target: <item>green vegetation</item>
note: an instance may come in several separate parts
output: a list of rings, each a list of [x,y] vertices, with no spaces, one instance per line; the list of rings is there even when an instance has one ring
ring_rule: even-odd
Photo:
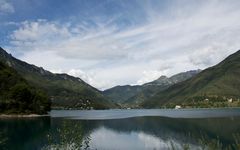
[[[130,86],[131,85],[121,86],[117,86],[107,90],[103,91],[103,94],[108,98],[113,101],[118,103],[123,106],[129,107],[133,107],[137,106],[142,102],[149,99],[150,97],[154,96],[157,92],[162,91],[175,84],[186,80],[194,76],[200,72],[202,70],[196,70],[192,71],[189,71],[177,74],[169,78],[165,76],[162,76],[156,80],[153,81],[142,85]]]
[[[199,97],[194,97],[192,98],[188,101],[178,103],[172,102],[164,104],[161,108],[175,108],[176,105],[180,105],[183,108],[216,108],[233,107],[240,107],[240,99],[235,99],[218,96],[197,96]]]
[[[164,107],[173,108],[176,104],[186,108],[191,107],[234,107],[239,106],[240,92],[240,50],[226,59],[217,65],[200,72],[200,70],[190,71],[178,74],[168,78],[166,76],[162,76],[158,79],[152,82],[139,86],[119,86],[106,90],[102,92],[89,85],[79,78],[72,77],[66,74],[55,74],[33,65],[28,64],[13,57],[0,48],[0,62],[15,69],[29,84],[32,87],[36,87],[46,92],[49,96],[55,109],[99,109],[116,108],[120,105],[123,107],[150,108],[160,108]],[[15,93],[17,93],[19,89],[26,92],[30,95],[41,95],[37,97],[44,97],[45,95],[41,92],[37,92],[31,88],[24,87],[24,85],[19,85],[13,92],[14,88],[9,89],[9,93],[13,93],[7,95],[7,99],[18,99],[17,97],[22,97]],[[10,100],[8,102],[0,105],[8,108],[8,104],[12,105]],[[4,97],[0,95],[0,99],[6,99],[6,95]],[[36,107],[37,103],[29,107]],[[228,102],[231,98],[234,102]],[[22,107],[19,103],[19,107]]]
[[[215,102],[224,101],[223,106],[226,106],[228,100],[231,99],[237,104],[240,98],[240,50],[234,54],[230,56],[216,66],[208,68],[192,78],[183,82],[176,84],[163,91],[161,91],[156,94],[149,100],[142,103],[141,106],[146,108],[161,107],[171,104],[178,104],[193,105],[195,106],[205,104],[206,97],[209,101],[206,106],[215,106]]]
[[[31,85],[40,89],[44,91],[48,94],[52,101],[52,106],[56,108],[66,108],[89,109],[100,109],[113,108],[117,106],[110,101],[109,101],[103,96],[101,92],[89,85],[79,78],[72,77],[66,74],[55,74],[45,70],[43,68],[34,66],[27,63],[19,60],[13,57],[2,49],[0,47],[0,62],[12,67]]]
[[[196,144],[200,147],[194,149],[201,150],[236,150],[240,149],[240,135],[238,134],[234,134],[233,137],[235,140],[236,141],[232,144],[228,145],[227,146],[222,143],[221,142],[218,137],[213,139],[209,139],[207,136],[203,136],[199,139],[198,139]],[[185,143],[181,145],[181,148],[178,146],[172,141],[169,146],[171,150],[183,149],[184,150],[190,150],[192,149],[190,144]],[[194,138],[193,136],[192,138]]]
[[[28,113],[46,114],[50,109],[50,102],[46,94],[39,90],[29,85],[28,84],[16,71],[0,62],[0,113],[15,114],[30,114]]]
[[[125,86],[118,86],[108,89],[104,91],[103,92],[104,95],[109,99],[117,103],[121,104],[128,100],[130,98],[134,96],[138,93],[142,91],[143,90],[142,86],[133,86],[127,85]]]
[[[41,149],[44,150],[78,150],[89,149],[89,144],[90,140],[91,140],[89,136],[84,136],[83,129],[81,125],[82,124],[76,124],[70,120],[65,120],[67,121],[64,121],[60,128],[57,129],[57,133],[51,133],[47,135],[48,145],[47,145]]]

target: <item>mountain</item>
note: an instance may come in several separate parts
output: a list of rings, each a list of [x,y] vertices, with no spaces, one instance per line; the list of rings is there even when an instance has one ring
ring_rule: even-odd
[[[172,76],[169,78],[165,76],[162,76],[156,80],[153,81],[148,83],[145,83],[144,86],[158,85],[163,86],[168,85],[172,85],[186,80],[192,77],[201,72],[201,70],[199,69],[197,70],[193,70],[185,72],[180,73]]]
[[[41,91],[36,88],[29,85],[25,79],[24,79],[13,69],[0,62],[0,113],[12,114],[28,114],[32,113],[41,114],[46,114],[50,109],[50,100],[45,93]]]
[[[115,102],[120,104],[125,102],[126,101],[131,97],[135,96],[138,93],[142,91],[142,86],[136,85],[137,86],[126,85],[124,86],[118,86],[108,89],[104,91],[103,92],[104,95],[109,99]]]
[[[218,64],[203,71],[198,74],[192,78],[183,82],[174,85],[163,91],[156,93],[150,100],[142,102],[141,106],[147,108],[152,108],[166,106],[177,105],[175,104],[188,105],[197,107],[200,105],[210,105],[214,106],[214,103],[219,102],[223,103],[229,100],[232,101],[239,101],[240,95],[240,51],[238,51],[231,55],[224,60]]]
[[[115,102],[120,103],[137,104],[149,98],[159,91],[163,90],[176,83],[184,81],[196,75],[196,74],[200,72],[200,70],[192,70],[194,71],[190,71],[177,74],[169,78],[165,76],[162,76],[156,80],[153,81],[142,85],[131,86],[129,85],[121,86],[117,86],[103,91],[103,94],[110,99]]]
[[[156,80],[153,81],[142,85],[142,91],[138,93],[132,97],[129,98],[126,102],[127,104],[137,106],[144,101],[147,101],[157,93],[160,91],[162,91],[173,85],[184,81],[193,77],[198,74],[202,70],[192,70],[190,71],[184,72],[174,75],[170,77],[162,76]]]
[[[103,109],[112,107],[116,106],[113,103],[105,99],[105,98],[100,91],[89,85],[79,78],[73,77],[66,74],[55,74],[43,69],[43,68],[32,65],[22,61],[15,58],[10,54],[9,54],[4,50],[0,47],[0,61],[13,68],[26,80],[32,85],[37,87],[41,89],[46,92],[51,98],[53,107],[65,107],[88,109],[92,108],[97,109]]]

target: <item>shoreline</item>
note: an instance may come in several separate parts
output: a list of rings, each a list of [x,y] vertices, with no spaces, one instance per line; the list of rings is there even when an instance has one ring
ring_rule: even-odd
[[[170,110],[177,111],[181,110],[179,111],[190,110],[204,110],[209,109],[207,110],[216,109],[240,109],[240,107],[211,107],[207,108],[182,108],[178,109],[170,108],[156,108],[148,109],[140,108],[124,109],[107,109],[108,110],[142,110],[140,109],[147,110]],[[0,119],[15,118],[32,118],[47,117],[51,117],[51,115],[49,114],[40,115],[38,114],[0,114]],[[57,111],[66,110],[70,110],[68,109],[53,109],[50,111]],[[90,110],[81,110],[82,111],[92,111]],[[80,109],[73,109],[72,111],[76,110],[80,110]],[[103,109],[103,110],[107,110],[105,109]]]
[[[214,109],[240,109],[240,107],[206,107],[202,108],[198,107],[200,108],[181,108],[177,109],[173,108],[134,108],[128,109],[124,108],[120,109],[122,108],[112,109],[94,109],[90,110],[86,109],[53,109],[49,112],[54,111],[62,111],[60,110],[69,111],[76,111],[74,110],[83,111],[96,111],[111,110],[193,110],[193,109],[197,110],[206,109],[211,109],[209,110]]]
[[[43,115],[35,114],[0,114],[0,118],[28,118],[43,117],[47,117],[51,115],[47,114]]]

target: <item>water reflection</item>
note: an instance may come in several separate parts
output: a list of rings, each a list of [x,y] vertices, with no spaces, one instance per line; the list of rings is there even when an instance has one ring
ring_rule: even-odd
[[[91,135],[92,139],[90,142],[91,148],[96,149],[112,149],[110,150],[119,149],[130,149],[128,150],[135,149],[139,150],[144,149],[168,149],[170,148],[172,143],[174,143],[174,147],[178,149],[183,149],[183,147],[185,143],[178,143],[180,142],[170,138],[166,140],[160,138],[153,135],[150,135],[143,132],[132,132],[128,133],[124,132],[116,132],[112,130],[107,129],[103,127],[101,128],[100,128],[92,134]],[[190,144],[190,147],[195,149],[199,147],[198,146]]]
[[[1,149],[13,150],[38,149],[43,146],[44,146],[47,141],[47,139],[42,137],[44,137],[48,133],[50,128],[51,128],[51,122],[50,118],[46,117],[47,118],[43,117],[44,118],[37,118],[13,119],[1,119],[0,122],[0,127],[2,134],[0,135],[2,135],[1,139],[3,138],[7,139],[1,144]]]
[[[86,126],[90,124],[96,124],[96,129],[89,129],[94,131],[90,135],[93,139],[90,143],[90,147],[104,149],[114,149],[114,147],[121,147],[121,145],[126,146],[122,149],[163,149],[171,146],[172,143],[174,143],[175,147],[184,147],[187,143],[190,147],[195,148],[199,147],[199,140],[205,140],[201,142],[203,143],[206,141],[211,141],[211,139],[218,139],[221,144],[225,147],[232,145],[235,141],[233,135],[240,132],[240,118],[236,117],[237,118],[194,119],[176,119],[156,117],[143,117],[137,118],[115,120],[95,121],[79,121]]]
[[[206,145],[206,141],[216,147],[217,142],[221,143],[221,149],[229,147],[231,149],[237,149],[232,146],[240,136],[236,133],[240,133],[240,117],[225,118],[191,119],[184,119],[157,117],[141,117],[124,119],[102,120],[80,120],[65,118],[47,118],[17,119],[8,119],[0,120],[1,136],[6,137],[5,146],[1,145],[1,149],[6,149],[13,150],[17,149],[21,150],[44,149],[54,149],[55,146],[59,149],[116,149],[167,149],[171,148],[173,144],[176,149],[183,149],[187,147],[194,149],[202,148],[202,146]],[[234,137],[233,135],[238,136],[238,138]],[[199,140],[203,140],[200,143]]]
[[[2,130],[0,133],[0,146],[1,148],[5,148],[6,147],[5,143],[6,145],[7,138],[5,134],[4,136]]]
[[[50,131],[48,135],[47,133],[48,142],[45,147],[41,148],[44,150],[58,150],[60,149],[65,150],[69,149],[74,150],[88,149],[89,148],[89,144],[90,138],[88,135],[84,134],[83,130],[82,125],[74,122],[70,120],[64,120],[60,125],[60,127],[55,128]]]

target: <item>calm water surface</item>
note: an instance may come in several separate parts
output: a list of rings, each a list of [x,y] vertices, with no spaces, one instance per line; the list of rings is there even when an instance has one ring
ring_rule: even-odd
[[[50,113],[51,117],[12,119],[0,119],[0,149],[19,150],[31,150],[49,148],[54,145],[68,145],[68,147],[75,146],[78,144],[87,149],[111,150],[114,149],[139,150],[168,149],[173,145],[178,149],[182,149],[186,143],[192,149],[199,149],[202,145],[198,143],[203,136],[205,141],[213,141],[216,139],[222,143],[224,147],[232,145],[235,141],[234,136],[240,134],[240,109],[235,109],[215,109],[161,110],[156,109],[150,110],[103,110],[99,111],[95,110],[87,111],[71,110],[55,110]]]

